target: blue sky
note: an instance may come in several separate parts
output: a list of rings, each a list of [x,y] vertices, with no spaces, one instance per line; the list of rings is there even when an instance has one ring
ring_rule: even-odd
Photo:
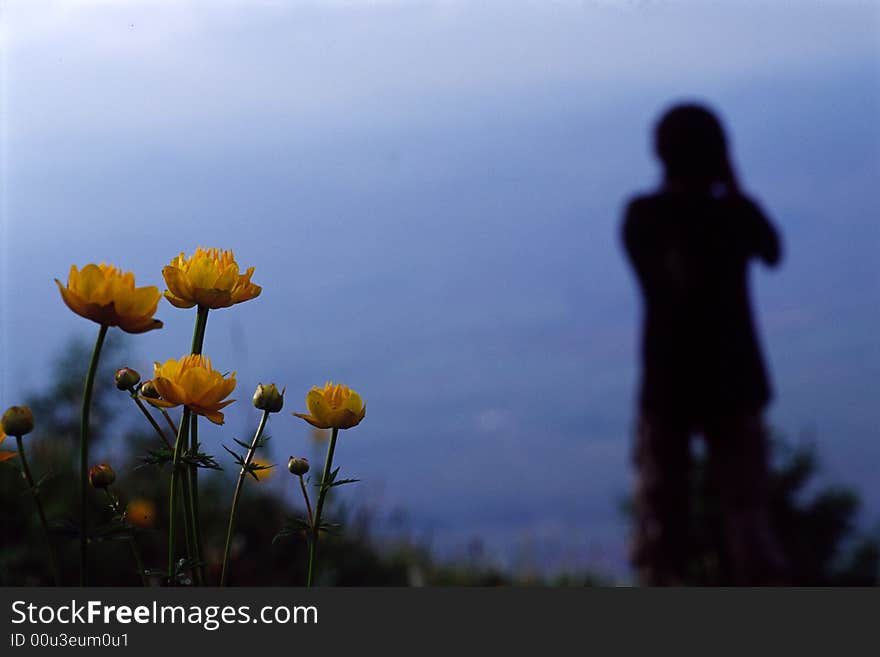
[[[369,417],[339,445],[342,470],[366,480],[359,493],[386,509],[400,506],[442,554],[462,551],[473,536],[482,536],[490,553],[510,563],[544,559],[555,566],[591,564],[623,572],[626,526],[616,503],[627,492],[639,300],[618,243],[619,212],[629,195],[655,185],[658,173],[649,150],[649,126],[674,99],[697,98],[716,106],[727,124],[743,182],[783,230],[788,258],[779,272],[754,271],[752,282],[778,396],[769,418],[788,435],[814,432],[829,481],[857,484],[867,500],[863,523],[880,521],[878,374],[878,226],[874,193],[880,170],[880,57],[877,4],[844,2],[553,2],[92,2],[5,2],[2,73],[2,296],[0,405],[9,406],[38,385],[40,368],[72,334],[92,339],[94,327],[63,308],[52,279],[65,277],[70,264],[106,260],[135,272],[140,283],[161,285],[160,270],[177,252],[204,245],[232,248],[265,290],[259,300],[211,315],[205,349],[220,368],[237,370],[242,403],[230,407],[228,426],[203,431],[214,446],[255,422],[246,399],[260,380],[288,385],[291,411],[312,384],[331,378],[350,383],[368,399]],[[185,352],[194,317],[163,303],[164,330],[127,339],[139,369]],[[308,450],[308,430],[292,417],[274,419],[276,459]]]

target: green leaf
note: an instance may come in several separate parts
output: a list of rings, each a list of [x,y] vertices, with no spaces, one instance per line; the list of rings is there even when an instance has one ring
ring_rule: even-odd
[[[264,466],[266,465],[260,465],[253,462],[245,467],[246,472],[250,474],[256,479],[254,480],[259,480],[256,474],[258,471],[271,469],[275,465]]]
[[[337,475],[340,470],[340,466],[333,470],[328,476],[326,482],[322,482],[314,485],[319,488],[328,487],[331,486]]]
[[[337,481],[336,478],[340,470],[340,467],[338,467],[330,473],[325,484],[316,484],[315,486],[319,488],[329,489],[329,488],[346,484],[355,483],[361,481],[358,479],[342,479]]]
[[[143,467],[149,465],[163,466],[167,463],[173,463],[173,451],[164,448],[162,449],[156,449],[148,451],[147,455],[140,457],[141,463],[138,467]]]
[[[346,484],[355,483],[361,481],[360,479],[342,479],[342,480],[331,482],[327,487],[329,488]]]
[[[306,519],[298,517],[291,517],[272,539],[272,543],[274,544],[278,541],[295,534],[302,532],[306,532],[306,536],[311,530],[311,525]]]
[[[338,523],[328,523],[322,522],[319,528],[319,532],[323,532],[332,535],[340,535],[342,532],[342,525]]]
[[[292,530],[288,530],[282,529],[274,536],[271,542],[273,545],[277,542],[286,538],[294,532]]]
[[[218,464],[213,456],[202,452],[197,451],[195,453],[187,451],[181,455],[181,459],[184,463],[195,466],[200,468],[216,470],[222,470],[223,468]]]
[[[220,445],[231,455],[232,455],[236,463],[243,468],[245,464],[244,457],[233,451],[224,445]]]

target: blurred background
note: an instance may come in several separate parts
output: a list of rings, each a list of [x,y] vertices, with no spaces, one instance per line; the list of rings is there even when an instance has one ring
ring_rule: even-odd
[[[876,186],[880,170],[880,8],[876,2],[418,2],[331,0],[307,2],[12,0],[2,4],[0,239],[0,407],[44,398],[61,379],[79,387],[87,362],[64,358],[95,339],[96,327],[64,307],[52,278],[66,279],[70,264],[108,261],[163,289],[161,266],[200,245],[230,248],[264,291],[256,301],[211,313],[204,349],[220,371],[236,370],[239,387],[223,428],[202,422],[200,438],[227,470],[202,476],[225,511],[235,465],[219,445],[252,435],[258,416],[248,401],[259,381],[288,386],[285,411],[303,410],[307,388],[331,379],[349,384],[367,400],[367,419],[340,438],[336,459],[344,475],[363,480],[339,493],[339,512],[368,513],[377,548],[404,539],[428,559],[552,581],[562,573],[596,573],[611,582],[628,582],[626,501],[631,487],[630,450],[637,358],[638,296],[619,245],[620,213],[628,197],[656,185],[660,173],[649,148],[653,120],[673,101],[696,98],[716,108],[727,126],[741,181],[783,232],[787,257],[779,272],[753,271],[753,294],[777,395],[768,419],[791,444],[813,446],[818,466],[786,489],[804,509],[832,488],[850,496],[830,514],[838,524],[828,560],[880,526],[880,411],[878,407],[880,288]],[[188,348],[195,315],[162,302],[158,315],[166,328],[140,336],[120,334],[105,367],[131,366],[149,377],[153,361],[180,357]],[[293,509],[300,493],[282,467],[292,453],[321,459],[321,438],[285,412],[271,420],[268,461],[280,464],[275,479],[254,485]],[[146,489],[145,469],[135,470],[137,410],[124,404],[104,417],[105,437],[93,450],[94,459],[119,463],[119,486]],[[33,435],[32,446],[75,439],[60,420]]]

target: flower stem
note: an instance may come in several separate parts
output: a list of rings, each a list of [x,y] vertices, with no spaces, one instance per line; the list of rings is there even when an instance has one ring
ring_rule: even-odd
[[[130,536],[128,540],[132,550],[132,554],[142,582],[143,587],[149,587],[150,585],[149,581],[140,550],[136,540],[134,536]]]
[[[193,529],[192,503],[191,486],[188,469],[182,463],[177,467],[180,471],[178,475],[181,495],[180,503],[183,513],[183,525],[184,543],[186,558],[191,565],[189,566],[193,575],[193,580],[195,580],[194,568],[193,564],[195,560]],[[184,451],[186,450],[185,439],[184,437]]]
[[[303,477],[302,475],[298,475],[301,488],[304,498],[306,506],[309,522],[311,527],[315,526],[314,525],[314,518],[309,497],[308,494]]]
[[[133,399],[150,423],[168,449],[173,452],[174,448],[161,428],[138,397],[132,387],[130,392]],[[145,587],[149,586],[149,582],[147,577],[138,545],[134,537],[129,537],[133,555],[137,565],[142,582]],[[110,493],[108,489],[106,489],[111,501],[111,505],[121,518],[122,514],[118,506],[118,502]],[[163,413],[173,428],[170,418],[162,408]]]
[[[48,546],[50,561],[50,565],[52,572],[54,581],[56,586],[61,586],[60,571],[57,561],[57,556],[51,540],[51,536],[46,516],[41,502],[39,496],[38,490],[35,484],[28,465],[24,450],[21,436],[16,436],[19,455],[22,466],[22,472],[28,484],[36,506],[45,534]]]
[[[128,539],[140,578],[144,587],[148,587],[149,583],[139,548],[133,534]],[[113,511],[117,519],[121,521],[124,517],[124,513],[121,507],[119,499],[110,490],[108,486],[103,489],[109,500],[111,510]]]
[[[243,485],[244,480],[248,472],[247,467],[251,464],[253,456],[265,428],[269,415],[269,411],[264,409],[259,425],[245,457],[244,464],[241,468],[233,496],[229,520],[221,574],[220,586],[226,586],[228,570],[228,563],[236,513],[240,495]]]
[[[312,587],[316,557],[316,551],[320,529],[321,516],[326,495],[329,489],[328,482],[332,467],[332,462],[338,434],[338,429],[333,427],[331,436],[324,468],[321,480],[318,500],[316,506],[314,520],[312,524],[312,538],[310,542],[308,575],[307,576],[307,586]]]
[[[173,446],[170,442],[161,428],[149,412],[141,400],[137,396],[132,390],[132,398],[150,423],[168,449],[173,451]]]
[[[177,490],[180,478],[180,461],[184,440],[188,428],[191,411],[185,406],[174,448],[170,493],[169,498],[169,537],[168,560],[168,574],[169,584],[173,583],[175,572],[176,530],[177,526],[176,519]]]
[[[197,585],[204,585],[204,569],[199,510],[198,477],[198,466],[192,463],[189,465],[190,500],[192,523],[192,546],[196,562],[195,577]],[[197,415],[194,414],[191,419],[190,428],[190,453],[194,455],[198,452],[199,445],[198,440]]]
[[[186,556],[189,561],[193,561],[195,557],[193,532],[192,500],[190,474],[189,469],[184,467],[182,463],[177,467],[182,471],[179,476],[183,479],[181,489],[184,520],[184,533]],[[184,432],[182,451],[186,450],[186,432]],[[192,413],[190,421],[195,417]]]
[[[107,325],[101,325],[93,350],[88,371],[84,385],[83,400],[80,423],[80,497],[81,507],[80,530],[80,586],[86,586],[88,578],[87,550],[88,538],[87,533],[88,475],[89,429],[89,418],[94,381],[101,350],[108,329]]]
[[[159,408],[166,421],[170,429],[171,429],[172,435],[176,435],[178,431],[178,427],[174,423],[167,411],[163,408]]]
[[[198,308],[191,349],[191,354],[201,354],[203,345],[209,310],[209,308],[205,306],[199,305]]]
[[[189,479],[192,525],[193,547],[197,563],[196,570],[196,583],[204,585],[204,569],[202,545],[202,535],[200,521],[198,481],[198,466],[190,463],[189,470]],[[191,354],[201,354],[204,340],[209,310],[207,306],[199,305],[198,308],[191,349]],[[198,437],[197,416],[194,415],[191,420],[190,433],[190,450],[194,455],[198,450]]]

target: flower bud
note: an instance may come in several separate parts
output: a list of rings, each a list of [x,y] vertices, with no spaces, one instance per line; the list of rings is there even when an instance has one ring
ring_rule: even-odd
[[[15,436],[22,436],[31,432],[34,427],[34,420],[32,412],[28,406],[12,406],[5,411],[2,416],[2,429],[5,434]]]
[[[275,384],[259,384],[253,397],[253,404],[258,409],[267,411],[271,413],[278,412],[283,408],[283,401],[284,389],[279,393]]]
[[[89,470],[89,480],[92,486],[97,489],[101,489],[106,488],[114,483],[116,476],[115,472],[109,464],[95,464]]]
[[[126,367],[116,370],[115,379],[116,387],[120,390],[126,391],[135,387],[140,381],[140,375],[136,370]]]
[[[140,390],[140,396],[150,399],[160,399],[160,394],[156,388],[152,380],[147,380],[141,385]]]
[[[291,474],[301,476],[305,474],[309,471],[310,467],[308,460],[303,457],[298,457],[290,456],[288,464],[288,469]]]

